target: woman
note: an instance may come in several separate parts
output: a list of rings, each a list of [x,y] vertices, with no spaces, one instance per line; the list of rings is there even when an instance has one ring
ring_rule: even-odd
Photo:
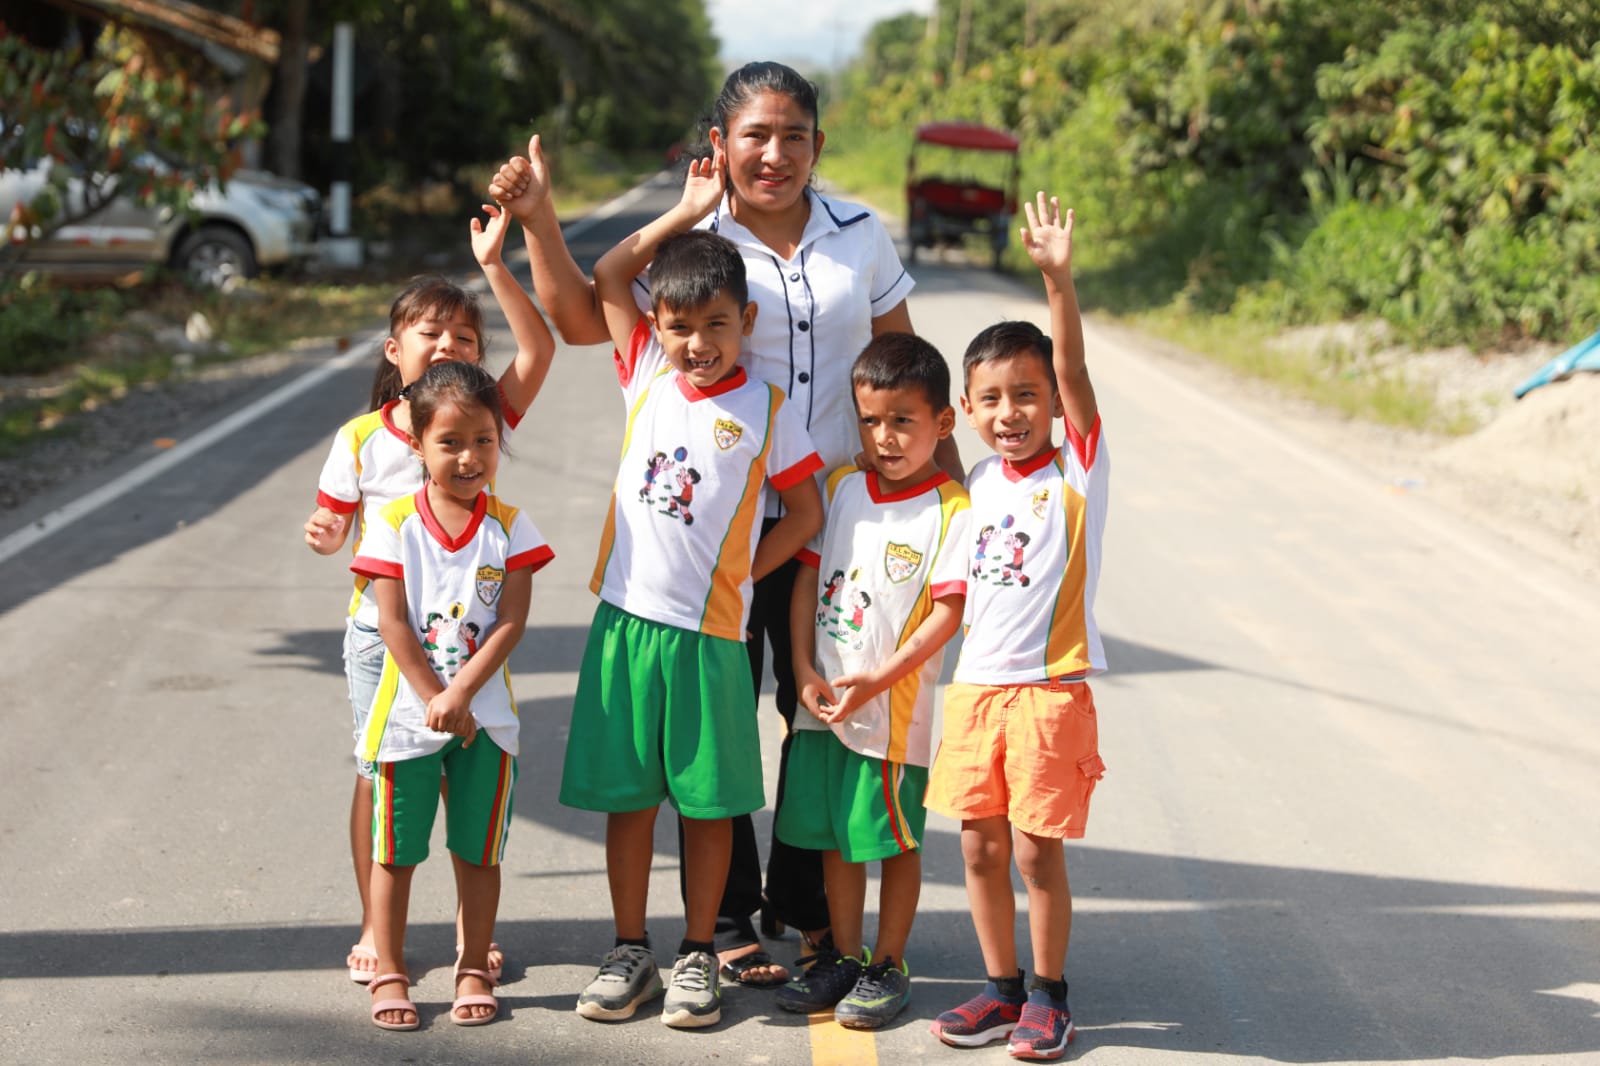
[[[914,285],[881,222],[866,208],[822,196],[809,186],[825,139],[818,124],[817,87],[786,65],[760,61],[730,74],[713,106],[708,134],[712,149],[725,155],[728,191],[721,205],[698,224],[733,240],[745,259],[751,299],[759,309],[745,364],[750,374],[779,386],[807,416],[808,429],[828,471],[848,463],[860,449],[850,381],[850,365],[873,335],[913,331],[905,299]],[[748,817],[735,820],[733,860],[720,913],[716,941],[725,979],[760,986],[782,984],[789,974],[761,948],[750,917],[761,908],[764,927],[794,926],[814,945],[828,931],[819,854],[773,841],[764,898],[754,829]],[[565,247],[548,193],[548,178],[535,136],[527,160],[511,160],[496,176],[489,189],[530,231],[527,238],[535,290],[564,341],[575,344],[602,343],[608,338],[591,285],[570,256],[550,256],[548,251]],[[790,724],[798,705],[790,660],[789,605],[797,564],[791,562],[756,584],[747,647],[756,688],[760,691],[766,643],[771,644],[777,708]],[[953,442],[945,440],[939,464],[959,478],[960,466]],[[641,310],[649,308],[648,275],[642,275],[636,290]],[[783,801],[783,773],[780,768],[778,803]],[[775,499],[767,522],[777,518]]]

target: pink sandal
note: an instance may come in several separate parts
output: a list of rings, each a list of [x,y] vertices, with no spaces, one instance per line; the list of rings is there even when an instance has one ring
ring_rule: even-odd
[[[362,969],[352,965],[349,968],[349,976],[352,981],[359,984],[369,984],[375,975],[375,969]],[[359,943],[351,946],[349,954],[372,960],[375,965],[378,958],[376,951]]]
[[[488,971],[490,979],[497,984],[501,981],[503,974],[503,962],[501,966],[491,966]],[[488,950],[490,952],[500,951],[504,960],[504,952],[499,944],[491,941]],[[458,943],[456,946],[457,952],[456,965],[459,966],[464,949],[464,945]]]
[[[407,996],[403,998],[395,998],[379,1000],[371,1004],[371,1012],[373,1023],[381,1029],[396,1031],[411,1031],[420,1028],[420,1018],[415,1005]],[[407,975],[398,972],[374,977],[369,984],[369,989],[375,989],[387,984],[400,983],[409,988],[410,982]],[[381,1021],[378,1015],[384,1012],[394,1010],[409,1011],[418,1017],[409,1023]]]
[[[491,994],[475,994],[457,997],[452,1003],[450,1016],[453,1023],[460,1026],[475,1026],[488,1024],[498,1017],[498,998]],[[492,988],[498,983],[489,972],[477,969],[465,968],[454,971],[458,983],[461,976],[471,976],[483,979]],[[495,1008],[495,1013],[484,1017],[470,1016],[464,1017],[456,1013],[461,1007],[486,1006]]]

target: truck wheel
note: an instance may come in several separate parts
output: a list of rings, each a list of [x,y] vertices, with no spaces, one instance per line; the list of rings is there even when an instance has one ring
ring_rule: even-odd
[[[253,249],[248,239],[233,229],[215,225],[206,225],[192,232],[181,241],[173,257],[174,268],[198,284],[221,288],[232,278],[252,278],[258,275],[259,269]]]

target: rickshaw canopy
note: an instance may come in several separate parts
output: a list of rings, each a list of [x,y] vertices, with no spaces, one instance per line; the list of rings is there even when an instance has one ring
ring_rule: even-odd
[[[957,122],[941,122],[921,125],[915,132],[915,142],[982,151],[1017,152],[1020,146],[1019,140],[1006,132],[978,124]]]

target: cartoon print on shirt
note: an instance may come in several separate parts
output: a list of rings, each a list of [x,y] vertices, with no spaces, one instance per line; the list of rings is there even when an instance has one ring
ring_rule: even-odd
[[[974,565],[971,576],[976,579],[982,580],[985,560],[988,545],[996,530],[995,526],[991,524],[983,527],[979,532],[974,557]]]
[[[1023,571],[1027,546],[1032,538],[1025,532],[1013,529],[1015,516],[1007,514],[998,526],[986,525],[980,530],[974,557],[973,577],[978,580],[992,582],[1001,586],[1017,585],[1026,588],[1031,580]],[[1036,496],[1032,505],[1036,508],[1040,506],[1040,497]]]
[[[654,495],[658,478],[673,465],[664,452],[658,451],[647,460],[644,485],[639,492],[640,501],[650,501]]]
[[[862,575],[861,567],[852,567],[847,575],[837,570],[829,581],[822,601],[825,606],[818,614],[818,624],[826,635],[856,651],[865,646],[861,634],[866,611],[872,605],[872,596],[858,582]]]
[[[423,631],[422,645],[432,665],[442,673],[447,680],[454,677],[459,670],[477,651],[477,638],[481,631],[476,623],[463,620],[467,609],[463,603],[453,603],[446,612],[429,611]]]
[[[1003,586],[1015,583],[1026,588],[1030,581],[1029,577],[1022,572],[1025,550],[1030,540],[1029,536],[1022,532],[1008,532],[1002,540],[1006,551],[1002,556],[999,584]]]
[[[833,597],[840,591],[845,581],[845,572],[841,569],[836,569],[825,585],[820,596],[820,608],[816,620],[819,625],[824,625],[827,620],[827,616],[833,606]]]
[[[699,472],[692,467],[678,466],[676,470],[676,492],[670,495],[667,505],[667,509],[661,512],[676,517],[681,516],[685,526],[692,525],[694,520],[689,508],[693,499],[694,487],[701,479]]]

